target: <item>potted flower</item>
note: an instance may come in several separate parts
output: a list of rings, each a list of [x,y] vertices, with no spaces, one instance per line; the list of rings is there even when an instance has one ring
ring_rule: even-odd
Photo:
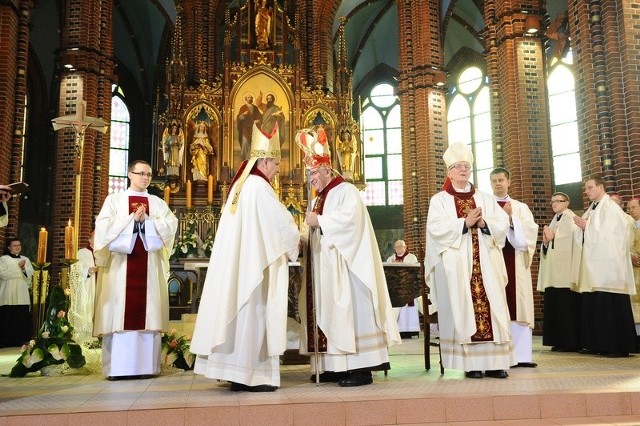
[[[175,241],[171,258],[173,259],[189,257],[198,257],[198,241],[199,239],[195,230],[195,222],[189,220],[187,226],[181,234]]]
[[[213,245],[215,238],[212,228],[210,228],[204,242],[203,243],[203,249],[205,257],[210,258]]]
[[[22,353],[10,373],[10,377],[24,377],[27,373],[37,371],[47,366],[66,363],[72,368],[79,368],[84,366],[86,362],[79,344],[72,340],[73,328],[67,318],[67,313],[69,302],[63,290],[59,285],[51,288],[47,308],[47,315],[35,339],[21,347]]]
[[[162,347],[161,358],[162,364],[186,370],[192,369],[196,356],[189,351],[191,336],[179,335],[178,334],[176,329],[172,329],[169,333],[162,333]]]

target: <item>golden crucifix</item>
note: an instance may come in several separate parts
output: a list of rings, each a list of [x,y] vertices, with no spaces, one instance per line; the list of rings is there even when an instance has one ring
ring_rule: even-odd
[[[76,113],[72,115],[65,115],[52,119],[53,127],[55,131],[65,128],[73,128],[75,135],[75,152],[76,156],[75,163],[75,189],[74,212],[74,217],[75,235],[73,252],[77,259],[80,223],[80,218],[81,176],[83,156],[84,137],[86,129],[93,129],[104,134],[108,128],[108,124],[101,118],[90,117],[85,115],[86,104],[85,101],[79,100],[76,106]]]

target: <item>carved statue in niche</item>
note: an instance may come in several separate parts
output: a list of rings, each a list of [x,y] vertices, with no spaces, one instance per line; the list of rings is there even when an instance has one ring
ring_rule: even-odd
[[[184,133],[181,124],[176,120],[172,120],[165,128],[163,133],[162,144],[164,163],[167,171],[167,175],[178,175],[180,166],[182,166],[182,161],[184,149]]]
[[[200,119],[200,113],[196,119],[193,140],[189,148],[191,156],[192,171],[193,181],[207,181],[209,174],[214,174],[209,169],[209,159],[211,155],[216,156],[212,145],[210,142],[209,133],[210,121],[202,119]]]
[[[343,129],[340,135],[339,141],[337,145],[337,149],[339,156],[342,173],[347,179],[353,179],[355,170],[355,160],[357,152],[357,139],[351,132],[349,129]]]
[[[267,0],[255,0],[256,9],[255,20],[255,29],[258,49],[269,49],[273,9],[267,6]]]

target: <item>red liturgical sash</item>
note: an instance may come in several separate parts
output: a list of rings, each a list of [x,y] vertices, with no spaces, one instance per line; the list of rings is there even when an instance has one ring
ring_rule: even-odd
[[[471,296],[474,309],[474,314],[476,326],[476,332],[471,338],[472,342],[492,341],[493,339],[490,306],[484,285],[480,263],[478,229],[476,226],[468,230],[472,238],[473,256],[473,264],[470,285]],[[451,184],[447,182],[443,189],[454,197],[457,217],[462,218],[467,216],[468,212],[476,207],[474,198],[475,188],[466,193],[457,192]]]
[[[126,285],[124,327],[125,330],[144,330],[146,327],[146,310],[147,290],[148,268],[148,253],[143,245],[142,239],[137,235],[132,253],[127,256]],[[146,215],[150,214],[148,199],[147,197],[135,196],[129,196],[129,213],[133,213],[141,203],[146,207]]]
[[[506,239],[503,251],[503,256],[507,272],[508,282],[505,289],[507,302],[511,320],[516,320],[516,282],[515,259],[515,249]],[[498,203],[502,208],[506,203],[506,201],[498,201]]]

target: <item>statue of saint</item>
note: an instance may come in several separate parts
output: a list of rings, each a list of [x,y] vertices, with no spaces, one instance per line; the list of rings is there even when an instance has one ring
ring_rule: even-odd
[[[255,26],[257,45],[259,49],[265,49],[269,47],[269,43],[271,30],[272,12],[272,8],[267,6],[267,0],[262,0],[260,3],[260,7],[257,8],[255,19]],[[256,0],[256,4],[259,2]]]
[[[349,177],[353,177],[354,169],[354,161],[357,149],[357,139],[353,136],[349,130],[343,130],[340,135],[340,140],[338,144],[337,150],[339,153],[340,162],[342,171],[343,174],[350,175]]]
[[[184,145],[184,135],[181,127],[179,123],[173,120],[165,129],[163,133],[162,144],[164,160],[165,166],[167,170],[167,175],[179,175],[179,168],[182,164]]]
[[[209,168],[209,156],[214,154],[214,150],[209,140],[208,130],[209,124],[205,121],[196,121],[195,130],[192,142],[189,149],[191,154],[192,173],[194,181],[207,181],[210,173]]]

